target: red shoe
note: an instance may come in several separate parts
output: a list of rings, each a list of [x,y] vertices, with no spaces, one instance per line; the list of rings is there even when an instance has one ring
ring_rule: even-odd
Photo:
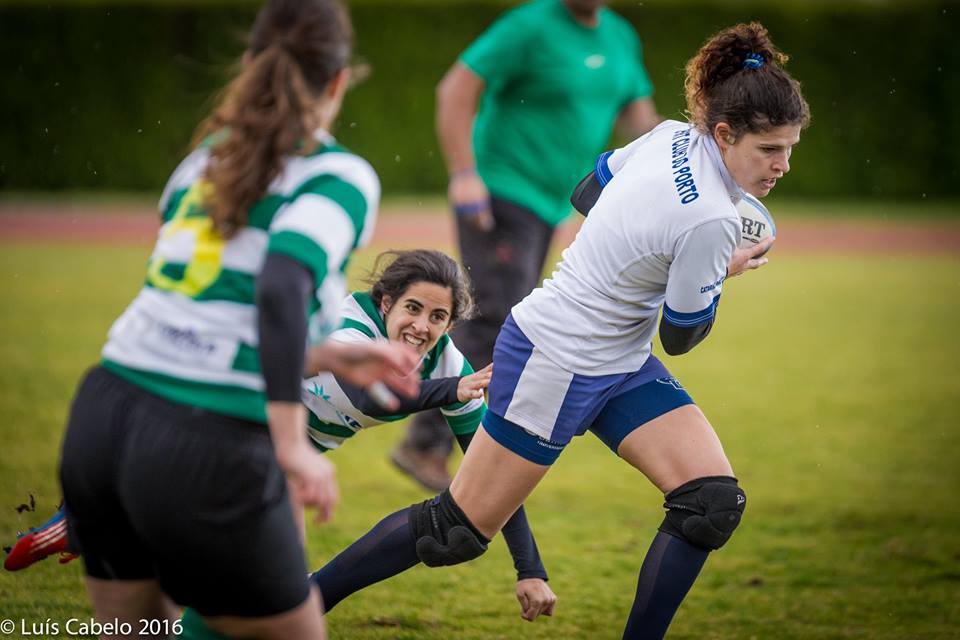
[[[67,550],[67,528],[64,514],[62,507],[44,524],[18,536],[17,542],[9,552],[4,563],[4,568],[9,571],[17,571],[28,567],[36,562],[54,554],[61,554],[60,560],[61,564],[68,562],[77,556]]]

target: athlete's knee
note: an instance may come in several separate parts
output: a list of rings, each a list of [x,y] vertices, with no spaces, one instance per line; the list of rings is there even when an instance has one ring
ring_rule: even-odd
[[[486,551],[489,540],[480,533],[469,520],[456,503],[449,491],[445,490],[438,497],[410,506],[410,524],[416,543],[416,554],[425,565],[432,567],[453,565],[468,561],[480,556]]]
[[[724,476],[712,476],[695,479],[684,484],[665,495],[664,507],[668,510],[659,530],[682,539],[695,546],[708,551],[718,549],[727,542],[740,522],[746,503],[745,492],[738,486],[735,478]]]

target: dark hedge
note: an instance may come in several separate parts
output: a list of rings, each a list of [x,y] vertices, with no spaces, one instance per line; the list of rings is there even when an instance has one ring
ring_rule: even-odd
[[[0,127],[0,188],[22,190],[93,189],[159,189],[189,143],[193,127],[204,116],[242,48],[242,38],[255,13],[256,3],[190,4],[0,6]],[[683,65],[710,32],[735,22],[759,19],[769,28],[776,43],[792,57],[788,68],[801,80],[813,112],[813,123],[795,151],[792,174],[777,190],[782,194],[828,196],[937,197],[960,196],[957,151],[960,146],[960,48],[955,44],[960,6],[950,2],[884,5],[793,5],[681,2],[614,4],[614,8],[633,22],[642,36],[647,64],[655,84],[657,106],[666,117],[681,117]],[[348,95],[336,134],[345,144],[369,159],[381,175],[386,192],[443,190],[445,177],[433,129],[434,86],[459,52],[505,8],[502,2],[363,1],[352,8],[358,38],[357,55],[373,69],[370,77]]]

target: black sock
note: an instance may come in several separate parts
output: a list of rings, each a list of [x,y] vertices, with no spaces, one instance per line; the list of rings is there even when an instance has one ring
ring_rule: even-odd
[[[695,547],[680,539],[658,531],[649,549],[640,572],[635,600],[623,636],[624,640],[659,640],[664,636],[676,611],[698,575],[708,555],[707,551]]]
[[[326,611],[330,611],[336,604],[353,593],[370,585],[400,573],[420,562],[415,550],[415,542],[409,526],[409,508],[405,508],[386,517],[365,535],[357,540],[310,577],[319,586]]]

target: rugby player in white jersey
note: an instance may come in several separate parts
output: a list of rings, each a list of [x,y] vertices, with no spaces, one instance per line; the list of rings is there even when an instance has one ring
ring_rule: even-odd
[[[781,68],[786,58],[774,47],[760,23],[734,26],[711,37],[687,65],[685,86],[690,123],[666,122],[621,150],[603,156],[574,192],[573,203],[589,216],[551,278],[517,305],[501,329],[494,352],[488,411],[449,489],[433,499],[410,507],[409,528],[396,542],[414,547],[419,558],[429,566],[456,564],[477,557],[529,494],[572,438],[589,430],[664,492],[667,512],[642,565],[635,601],[626,623],[624,638],[661,638],[711,550],[722,547],[739,523],[746,500],[713,428],[681,385],[650,352],[657,325],[664,349],[673,356],[687,352],[707,336],[713,325],[724,280],[767,263],[760,255],[769,248],[773,238],[748,250],[737,250],[741,232],[735,206],[743,191],[763,198],[788,171],[791,151],[810,118],[798,84]]]

